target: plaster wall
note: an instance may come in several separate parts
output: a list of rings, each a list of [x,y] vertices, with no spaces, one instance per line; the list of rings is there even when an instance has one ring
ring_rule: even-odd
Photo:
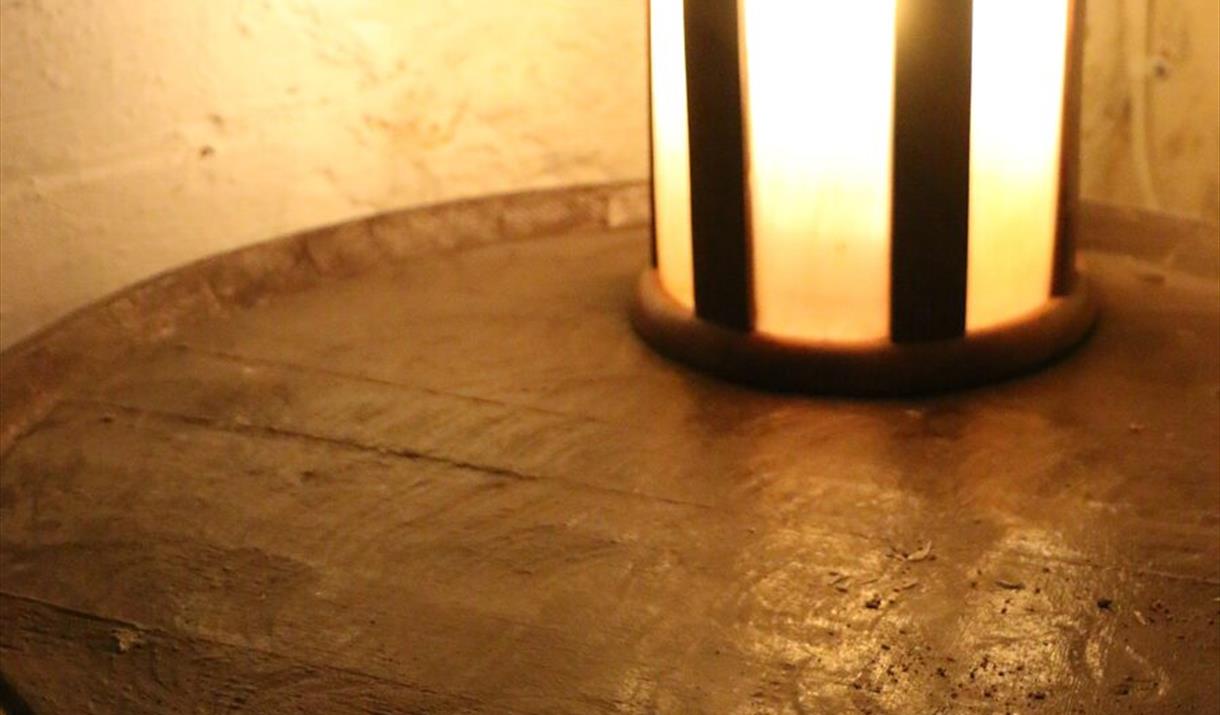
[[[1083,127],[1083,192],[1088,198],[1220,223],[1220,0],[1093,0],[1089,3]]]
[[[195,259],[286,233],[395,208],[492,193],[639,178],[646,176],[643,15],[640,3],[611,0],[5,0],[0,5],[0,67],[3,84],[0,141],[0,346],[8,346],[66,313],[138,280]]]
[[[132,283],[195,259],[287,233],[396,208],[493,193],[647,177],[643,1],[631,0],[0,0],[0,348],[10,345],[72,310]],[[1104,0],[1091,3],[1086,92],[1084,189],[1087,197],[1220,222],[1220,4],[1213,0]]]

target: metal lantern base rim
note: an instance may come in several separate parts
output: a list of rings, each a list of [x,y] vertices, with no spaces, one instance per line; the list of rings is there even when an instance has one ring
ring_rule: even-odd
[[[1092,332],[1098,312],[1086,280],[1080,277],[1072,294],[1051,299],[1044,307],[1024,319],[955,339],[921,343],[878,342],[850,344],[788,342],[757,333],[740,333],[697,318],[662,290],[655,268],[642,273],[631,314],[633,327],[645,342],[664,356],[728,380],[778,391],[850,396],[879,397],[913,396],[976,386],[1033,371],[1078,346]]]

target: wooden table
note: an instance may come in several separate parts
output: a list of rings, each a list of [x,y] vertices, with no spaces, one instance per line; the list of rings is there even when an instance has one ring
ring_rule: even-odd
[[[934,712],[1201,713],[1220,707],[1220,290],[1214,276],[1116,252],[1088,255],[1105,314],[1094,339],[1069,359],[1037,375],[971,392],[907,401],[828,400],[754,392],[693,374],[650,353],[629,330],[625,310],[648,248],[641,229],[555,235],[422,255],[208,320],[138,350],[67,394],[7,452],[0,480],[0,660],[9,711],[47,713],[930,713]]]

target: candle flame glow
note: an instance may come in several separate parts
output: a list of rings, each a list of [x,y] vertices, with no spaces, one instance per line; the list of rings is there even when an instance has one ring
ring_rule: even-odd
[[[869,342],[888,339],[896,28],[898,0],[804,1],[740,0],[744,74],[744,83],[755,330],[773,337],[802,342]],[[1048,303],[1053,270],[1070,0],[974,0],[967,330],[978,331],[1018,319]],[[688,114],[684,38],[684,0],[651,0],[654,168],[658,265],[662,287],[679,303],[693,310]]]

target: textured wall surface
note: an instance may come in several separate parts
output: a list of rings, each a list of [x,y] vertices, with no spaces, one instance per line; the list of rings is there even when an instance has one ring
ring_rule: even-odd
[[[1084,122],[1084,195],[1112,203],[1137,206],[1220,223],[1220,3],[1216,0],[1098,0],[1090,3]]]
[[[491,193],[646,177],[643,0],[131,0],[0,0],[0,64],[4,101],[0,114],[0,347],[7,346],[72,310],[135,281],[195,259],[293,231],[400,207]],[[1213,0],[1103,0],[1092,3],[1086,100],[1086,196],[1220,221],[1220,58],[1220,4]]]
[[[4,77],[0,131],[0,345],[8,345],[73,309],[147,276],[207,255],[293,231],[402,206],[514,190],[637,178],[646,176],[643,16],[640,4],[624,0],[63,0],[0,0],[0,63]]]

